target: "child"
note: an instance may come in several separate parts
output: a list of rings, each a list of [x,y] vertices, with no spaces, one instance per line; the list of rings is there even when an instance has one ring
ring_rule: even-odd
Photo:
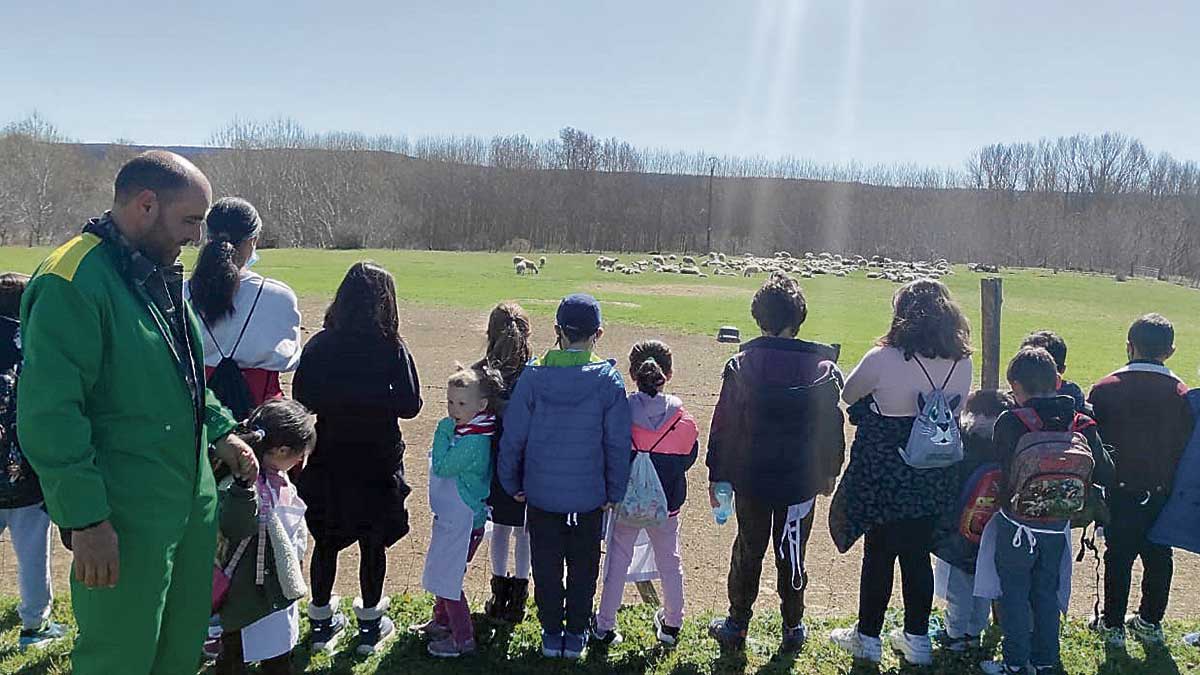
[[[763,335],[747,343],[725,366],[720,397],[713,415],[706,461],[709,470],[710,502],[716,507],[715,485],[720,482],[732,483],[738,532],[732,550],[728,582],[729,616],[711,622],[707,632],[726,649],[742,649],[759,588],[763,556],[769,545],[775,562],[783,626],[782,652],[800,651],[808,635],[803,622],[805,585],[804,556],[813,521],[813,510],[816,494],[830,494],[844,457],[843,417],[838,405],[842,384],[834,347],[795,339],[808,314],[805,297],[794,279],[775,273],[755,294],[750,310]]]
[[[260,475],[253,485],[227,477],[219,487],[219,528],[225,544],[218,560],[229,579],[229,586],[219,610],[223,633],[216,671],[220,675],[247,674],[246,663],[261,662],[261,673],[278,674],[294,673],[290,655],[299,638],[299,615],[296,600],[305,593],[302,565],[308,536],[304,523],[305,504],[288,478],[288,470],[302,465],[316,442],[315,422],[303,405],[291,400],[273,400],[255,410],[246,423],[253,448],[260,462]]]
[[[988,625],[992,603],[987,599],[974,596],[975,572],[978,544],[973,544],[961,534],[962,511],[956,506],[943,517],[935,537],[935,594],[946,600],[945,627],[934,634],[935,641],[949,651],[959,652],[981,648],[981,635]],[[977,390],[967,398],[960,420],[965,458],[958,466],[959,483],[966,489],[973,488],[968,483],[973,479],[980,481],[988,480],[988,474],[979,474],[998,461],[993,441],[995,424],[1000,414],[1012,407],[1012,402],[1007,393],[994,390]]]
[[[427,651],[433,656],[451,658],[474,652],[476,647],[469,609],[462,587],[466,568],[483,536],[486,519],[486,503],[492,475],[492,438],[496,425],[495,404],[503,384],[498,372],[491,369],[461,369],[449,379],[447,386],[447,416],[438,423],[432,448],[429,481],[429,503],[434,514],[433,527],[422,580],[423,587],[436,596],[433,618],[422,631],[432,639]]]
[[[603,333],[599,303],[590,295],[578,294],[564,298],[557,309],[555,329],[560,347],[531,362],[522,373],[505,414],[499,457],[500,482],[510,495],[527,502],[527,526],[529,530],[538,617],[542,627],[543,656],[580,659],[585,651],[599,565],[603,510],[623,500],[630,471],[631,421],[624,383],[614,361],[598,360],[592,353]]]
[[[1123,647],[1126,628],[1139,639],[1158,646],[1164,643],[1161,621],[1166,611],[1173,572],[1172,548],[1149,542],[1146,536],[1169,497],[1178,464],[1193,429],[1192,411],[1186,398],[1187,386],[1163,364],[1175,353],[1173,325],[1159,314],[1150,314],[1137,319],[1129,329],[1127,345],[1128,365],[1097,382],[1088,396],[1102,435],[1114,448],[1117,481],[1107,497],[1111,518],[1105,529],[1104,606],[1100,628],[1110,645]],[[1133,562],[1140,556],[1143,568],[1141,604],[1137,613],[1126,617]]]
[[[9,528],[17,562],[17,577],[21,601],[17,611],[23,624],[18,643],[21,649],[45,646],[66,634],[62,626],[49,620],[52,603],[50,564],[50,518],[43,506],[42,491],[37,477],[22,453],[17,438],[16,410],[17,386],[21,362],[20,328],[19,317],[21,298],[29,279],[27,275],[16,273],[0,273],[0,535]]]
[[[411,491],[405,480],[403,458],[405,446],[398,420],[415,418],[422,406],[421,391],[416,365],[400,333],[394,279],[385,269],[363,261],[350,268],[325,316],[324,330],[312,337],[304,349],[293,384],[293,395],[318,416],[318,444],[297,485],[308,506],[306,518],[315,543],[311,564],[312,602],[308,607],[314,650],[334,650],[347,623],[332,595],[339,551],[357,543],[360,552],[359,581],[362,596],[354,603],[358,622],[358,654],[371,655],[396,634],[392,620],[385,614],[390,603],[383,593],[387,562],[386,551],[409,531],[405,500]]]
[[[930,557],[937,522],[957,501],[959,487],[957,467],[917,468],[909,464],[902,452],[914,437],[951,448],[959,438],[951,429],[971,388],[970,329],[964,313],[941,281],[922,279],[904,285],[894,295],[891,327],[848,376],[842,394],[850,420],[857,427],[848,465],[830,505],[830,531],[839,552],[846,553],[860,536],[864,538],[857,627],[831,630],[830,640],[855,657],[879,664],[882,654],[882,629],[893,589],[894,568],[899,561],[905,625],[888,632],[889,646],[911,665],[931,665],[933,656],[928,626],[935,588]],[[932,393],[941,390],[941,402],[934,406],[925,405],[938,399]]]
[[[497,472],[493,476],[488,503],[492,528],[490,555],[493,575],[491,581],[492,596],[485,602],[485,614],[494,619],[516,624],[524,620],[530,571],[529,537],[525,527],[526,517],[525,504],[508,495],[500,484]],[[528,315],[517,303],[503,301],[490,312],[487,330],[487,348],[485,357],[472,367],[479,368],[489,366],[498,370],[505,385],[494,403],[498,417],[494,448],[498,449],[503,430],[502,418],[519,376],[532,356],[530,343],[531,325]],[[510,541],[513,549],[513,576],[507,575]]]
[[[1050,501],[1036,502],[1037,489],[1046,485],[1029,485],[1040,478],[1035,471],[1024,486],[1017,483],[1030,473],[1022,463],[1038,443],[1049,449],[1051,438],[1029,438],[1033,433],[1073,432],[1070,450],[1063,449],[1052,460],[1066,467],[1067,453],[1081,451],[1084,438],[1095,467],[1078,474],[1079,479],[1107,485],[1112,479],[1112,462],[1101,442],[1094,421],[1077,411],[1070,396],[1057,396],[1058,375],[1054,359],[1042,348],[1023,348],[1011,361],[1006,375],[1019,408],[1002,413],[995,426],[995,446],[1004,476],[1001,493],[1002,508],[984,529],[977,568],[976,595],[999,598],[1003,661],[982,662],[981,669],[990,675],[1025,672],[1029,666],[1037,673],[1060,672],[1059,626],[1061,613],[1066,611],[1070,592],[1071,562],[1069,508],[1061,508],[1057,486],[1050,485]],[[1087,482],[1084,489],[1094,489]]]
[[[671,350],[665,343],[652,340],[635,344],[630,353],[630,375],[636,381],[639,391],[628,395],[632,418],[633,453],[645,452],[649,454],[666,497],[667,520],[657,528],[632,527],[617,519],[613,519],[607,550],[608,559],[599,610],[594,619],[593,639],[603,644],[618,644],[622,638],[615,628],[616,613],[619,608],[636,541],[641,531],[646,530],[662,582],[664,607],[657,610],[654,619],[658,641],[670,646],[676,645],[684,614],[683,568],[679,550],[679,512],[686,498],[687,486],[686,473],[698,456],[698,431],[695,421],[684,409],[679,398],[661,393],[673,374]]]
[[[1031,347],[1043,349],[1050,353],[1056,364],[1056,368],[1059,375],[1059,385],[1056,391],[1057,395],[1067,395],[1073,399],[1077,411],[1088,414],[1090,409],[1085,399],[1083,391],[1076,383],[1065,380],[1062,376],[1066,369],[1067,345],[1062,337],[1049,330],[1041,330],[1029,334],[1020,345],[1021,348]]]

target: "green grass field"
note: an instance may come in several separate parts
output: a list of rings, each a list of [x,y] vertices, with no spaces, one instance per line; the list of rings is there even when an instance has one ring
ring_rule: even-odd
[[[618,616],[618,627],[626,641],[606,652],[593,649],[580,665],[545,660],[540,657],[540,631],[532,615],[515,628],[501,627],[477,615],[475,623],[481,650],[474,656],[448,661],[428,657],[421,639],[401,633],[383,654],[368,659],[354,655],[350,642],[332,658],[324,654],[313,656],[301,645],[294,654],[300,673],[370,674],[443,673],[450,675],[498,675],[504,673],[584,673],[598,675],[609,673],[695,675],[711,673],[799,674],[870,673],[924,673],[930,675],[953,675],[979,672],[975,665],[998,649],[999,633],[993,629],[987,636],[985,653],[969,655],[938,654],[933,668],[901,667],[896,656],[887,652],[879,670],[858,665],[828,642],[828,632],[835,627],[850,625],[852,621],[809,621],[810,639],[803,651],[795,657],[777,656],[781,626],[777,615],[753,620],[745,654],[723,654],[705,632],[708,615],[687,620],[679,646],[671,651],[658,646],[652,624],[653,609],[644,605],[623,609]],[[1182,633],[1200,628],[1200,622],[1167,622],[1168,648],[1152,650],[1130,642],[1127,652],[1106,654],[1100,639],[1075,620],[1064,628],[1062,650],[1064,664],[1071,675],[1098,673],[1104,675],[1171,675],[1200,672],[1200,650],[1181,643]],[[46,650],[16,651],[18,624],[14,599],[0,599],[0,673],[15,675],[56,675],[69,672],[69,643],[57,644]],[[432,605],[428,597],[394,597],[390,614],[400,627],[428,620]],[[69,620],[69,608],[60,600],[54,613],[58,620]],[[894,609],[888,615],[888,629],[901,623],[902,615]]]
[[[534,314],[552,315],[558,299],[572,291],[591,291],[603,302],[606,321],[701,334],[714,334],[718,325],[735,324],[748,336],[754,334],[748,299],[763,278],[698,278],[653,273],[633,276],[598,272],[592,255],[551,255],[542,275],[517,277],[512,270],[510,254],[383,251],[264,250],[257,271],[289,283],[304,299],[322,304],[330,299],[347,267],[360,259],[372,259],[394,272],[403,301],[482,310],[502,299],[516,299]],[[1135,317],[1155,310],[1175,321],[1179,354],[1169,363],[1184,379],[1194,379],[1200,362],[1200,324],[1191,320],[1200,312],[1200,291],[1158,281],[1138,280],[1118,284],[1112,277],[1049,272],[1045,270],[1017,270],[1002,272],[1005,293],[1001,353],[1012,354],[1023,336],[1032,330],[1046,328],[1062,333],[1070,346],[1068,377],[1086,386],[1124,362],[1125,331]],[[842,367],[849,369],[887,327],[894,284],[857,275],[847,278],[819,277],[803,281],[811,309],[801,336],[843,345]],[[958,267],[958,273],[945,279],[971,318],[977,346],[979,339],[979,276]],[[30,272],[47,252],[43,249],[0,249],[0,269]],[[308,317],[305,324],[315,325],[315,317]]]

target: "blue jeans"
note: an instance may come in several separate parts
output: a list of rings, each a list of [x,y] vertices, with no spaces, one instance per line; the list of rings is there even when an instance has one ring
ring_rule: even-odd
[[[1023,533],[1018,546],[1012,544],[1018,527],[999,514],[995,560],[1001,587],[1001,625],[1003,633],[1002,659],[1009,666],[1033,665],[1041,667],[1058,665],[1060,658],[1059,630],[1060,626],[1060,611],[1058,603],[1059,575],[1066,539],[1062,534],[1035,533],[1036,544],[1031,553],[1029,538]]]
[[[7,529],[11,531],[11,538],[17,561],[17,572],[20,597],[18,613],[24,627],[32,629],[37,628],[49,617],[51,608],[50,542],[49,537],[51,520],[41,504],[12,509],[0,509],[0,535]]]

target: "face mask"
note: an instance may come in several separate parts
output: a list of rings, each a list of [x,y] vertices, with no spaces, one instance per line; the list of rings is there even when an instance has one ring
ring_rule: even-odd
[[[245,264],[245,268],[248,269],[252,268],[259,260],[259,256],[257,248],[256,248],[251,255]]]

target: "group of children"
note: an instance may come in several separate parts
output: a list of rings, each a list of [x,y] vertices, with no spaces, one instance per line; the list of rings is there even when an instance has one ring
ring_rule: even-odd
[[[905,623],[887,636],[892,647],[914,666],[932,663],[934,642],[950,651],[976,650],[993,614],[1003,630],[1003,659],[981,664],[986,673],[1057,672],[1059,621],[1070,595],[1071,527],[1093,523],[1106,532],[1104,609],[1093,625],[1114,647],[1123,645],[1126,633],[1159,645],[1172,572],[1170,548],[1148,535],[1172,493],[1176,467],[1194,428],[1185,385],[1163,364],[1174,352],[1173,327],[1158,314],[1140,318],[1128,331],[1128,364],[1096,384],[1089,396],[1064,378],[1067,348],[1060,337],[1045,331],[1030,335],[1007,367],[1010,392],[971,391],[970,327],[944,285],[927,279],[905,285],[895,296],[890,330],[846,378],[837,367],[838,347],[796,339],[809,308],[795,280],[775,274],[755,294],[750,310],[761,332],[727,362],[706,448],[710,504],[717,509],[731,490],[738,527],[728,577],[729,613],[709,626],[709,634],[727,649],[744,646],[767,549],[773,552],[783,625],[781,651],[798,651],[805,643],[805,556],[818,495],[832,495],[829,532],[842,553],[864,537],[857,625],[831,633],[830,640],[857,658],[878,662],[896,560],[901,566]],[[618,363],[595,355],[604,333],[599,302],[581,293],[563,298],[555,317],[556,348],[535,357],[528,317],[518,305],[502,302],[489,316],[485,357],[452,373],[446,384],[447,414],[437,425],[429,455],[429,506],[435,516],[421,585],[437,598],[430,619],[410,629],[426,637],[434,657],[458,657],[477,649],[463,579],[491,520],[491,594],[484,613],[512,623],[523,620],[531,575],[545,657],[581,659],[588,646],[620,643],[615,619],[639,538],[648,542],[663,586],[663,607],[653,616],[658,641],[671,646],[679,639],[685,604],[679,514],[687,497],[687,473],[699,455],[699,429],[678,398],[664,392],[674,373],[671,347],[659,341],[638,342],[629,353],[628,373],[638,390],[628,394]],[[241,430],[258,456],[262,471],[253,485],[227,477],[220,484],[220,548],[214,572],[214,604],[223,630],[218,672],[239,673],[256,660],[267,673],[291,673],[291,652],[300,637],[297,600],[308,592],[301,567],[309,532],[314,537],[309,614],[314,649],[333,649],[348,624],[332,591],[339,550],[359,545],[362,597],[355,602],[361,653],[372,653],[395,634],[383,589],[387,549],[408,531],[400,419],[415,417],[422,405],[416,367],[399,332],[394,283],[383,268],[360,262],[348,272],[318,334],[305,347],[294,384],[295,401],[271,400],[253,411]],[[49,545],[23,531],[21,561],[22,645],[60,637],[62,628],[47,622],[49,587],[40,585]],[[1132,564],[1143,561],[1142,602],[1136,614],[1125,616]],[[947,603],[946,626],[930,640],[929,620],[935,590]],[[0,526],[16,527],[29,505],[0,501]],[[847,467],[842,402],[856,431]],[[593,612],[603,541],[607,559],[599,608]],[[631,468],[648,458],[653,478]]]

